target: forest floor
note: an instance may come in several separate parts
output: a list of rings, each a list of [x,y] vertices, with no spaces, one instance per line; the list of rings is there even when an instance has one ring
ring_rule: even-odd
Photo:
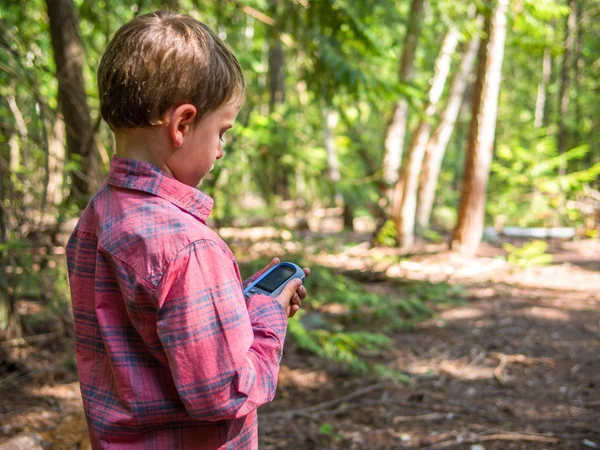
[[[406,258],[389,257],[391,250],[369,248],[365,245],[326,248],[318,244],[332,238],[312,237],[304,240],[301,248],[289,249],[293,243],[275,239],[268,245],[253,238],[239,237],[232,247],[243,246],[249,255],[304,251],[312,254],[313,271],[323,264],[361,280],[368,290],[395,296],[406,280],[449,283],[464,286],[463,303],[438,309],[434,316],[392,336],[393,345],[387,353],[377,355],[378,361],[411,377],[410,384],[358,374],[302,350],[289,338],[286,343],[276,400],[259,411],[260,449],[506,449],[575,449],[600,448],[600,249],[599,241],[553,241],[549,247],[555,261],[549,266],[523,269],[509,265],[498,257],[506,254],[500,243],[483,243],[477,256],[469,258],[442,251],[442,245],[424,246],[419,253]],[[60,339],[52,338],[53,330],[45,330],[51,339],[29,340],[28,344],[0,343],[5,363],[0,370],[0,444],[25,433],[35,433],[53,449],[89,449],[69,333]],[[34,300],[25,300],[19,305],[23,313],[34,314],[39,307]]]

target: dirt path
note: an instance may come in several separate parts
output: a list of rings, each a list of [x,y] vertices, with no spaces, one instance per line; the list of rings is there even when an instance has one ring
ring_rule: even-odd
[[[305,449],[372,449],[449,448],[479,450],[486,449],[565,449],[600,448],[600,266],[598,253],[561,246],[553,249],[557,263],[550,267],[520,271],[493,266],[492,260],[481,258],[479,270],[466,270],[465,262],[438,255],[424,257],[408,266],[419,277],[436,265],[454,267],[455,280],[467,283],[471,297],[467,305],[450,309],[410,331],[396,335],[388,364],[413,376],[412,386],[353,378],[292,351],[285,355],[278,400],[265,408],[261,421],[262,449],[300,448]],[[497,249],[484,248],[482,253],[493,256]],[[488,271],[480,269],[487,264],[493,268]]]
[[[260,449],[472,449],[575,449],[600,448],[600,257],[600,248],[587,244],[557,243],[552,246],[556,264],[544,268],[515,270],[496,258],[502,252],[498,246],[483,246],[479,258],[467,259],[441,252],[401,259],[355,248],[332,256],[325,252],[315,260],[352,270],[364,270],[385,275],[386,281],[368,284],[371,289],[397,291],[394,279],[421,279],[456,283],[468,286],[467,304],[450,308],[412,330],[393,335],[393,350],[382,359],[388,367],[407,373],[414,382],[410,385],[358,376],[298,349],[291,340],[287,341],[276,400],[260,410]],[[10,349],[10,356],[22,363],[6,368],[0,377],[0,441],[31,430],[39,434],[57,450],[89,448],[74,365],[65,365],[64,353],[72,352],[72,343]]]

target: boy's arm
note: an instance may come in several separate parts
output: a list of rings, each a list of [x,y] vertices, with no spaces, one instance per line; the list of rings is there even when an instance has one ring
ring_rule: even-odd
[[[275,394],[280,361],[287,327],[287,317],[283,306],[268,296],[256,295],[245,301],[233,260],[215,242],[206,240],[189,244],[169,266],[157,291],[159,306],[157,314],[157,327],[158,335],[167,356],[177,391],[191,417],[209,421],[215,421],[245,416],[259,406],[272,400]]]

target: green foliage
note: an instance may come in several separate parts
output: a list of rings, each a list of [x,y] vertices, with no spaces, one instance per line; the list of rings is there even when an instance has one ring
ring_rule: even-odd
[[[384,224],[376,238],[377,242],[382,245],[392,247],[396,245],[396,223],[392,220],[387,220]]]
[[[320,434],[324,435],[325,436],[330,436],[332,433],[334,429],[333,425],[332,425],[328,423],[324,423],[320,426],[319,430]]]
[[[417,283],[402,284],[386,293],[369,292],[365,285],[346,276],[337,274],[330,268],[312,266],[311,276],[306,279],[304,284],[309,294],[300,311],[289,321],[288,333],[301,348],[329,360],[342,364],[355,371],[393,378],[402,382],[408,382],[409,378],[404,374],[388,368],[381,363],[370,361],[371,357],[376,355],[385,356],[391,345],[389,334],[399,330],[408,330],[415,323],[423,320],[434,314],[435,308],[454,305],[460,302],[464,292],[464,287],[445,284]],[[266,266],[266,259],[241,265],[242,273],[247,276]],[[381,332],[364,331],[373,329]]]
[[[526,243],[521,247],[517,247],[509,243],[503,245],[504,250],[508,252],[507,261],[515,266],[523,268],[547,265],[553,263],[553,255],[546,253],[548,246],[547,242],[540,240],[534,240],[534,241]]]
[[[318,355],[326,359],[340,363],[358,372],[367,373],[372,367],[358,355],[360,349],[365,349],[382,351],[389,347],[391,342],[389,338],[381,334],[366,332],[343,332],[345,331],[334,332],[324,329],[307,329],[303,324],[301,320],[303,313],[298,312],[299,316],[296,320],[289,321],[288,331],[300,347]]]
[[[574,225],[581,220],[576,210],[570,210],[567,205],[561,211],[559,207],[563,197],[567,200],[574,200],[585,184],[593,182],[600,174],[600,162],[584,169],[560,175],[560,165],[567,166],[569,162],[583,158],[589,153],[589,146],[578,146],[561,155],[557,153],[555,142],[552,138],[545,137],[539,140],[530,147],[523,146],[515,142],[511,145],[502,145],[498,147],[496,160],[492,162],[491,189],[495,194],[487,209],[490,216],[499,225],[508,224],[522,226],[551,226],[557,223],[564,225]]]

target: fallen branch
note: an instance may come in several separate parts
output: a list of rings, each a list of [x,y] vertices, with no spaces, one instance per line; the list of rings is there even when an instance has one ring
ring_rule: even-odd
[[[536,364],[544,364],[550,367],[554,367],[556,363],[552,358],[540,357],[528,357],[522,354],[514,355],[509,355],[495,352],[488,355],[491,357],[499,360],[499,364],[494,370],[494,376],[501,385],[505,385],[506,381],[503,373],[504,369],[508,363],[518,363],[530,366]]]
[[[496,434],[484,436],[480,436],[478,439],[479,442],[491,441],[495,440],[516,441],[529,441],[549,443],[555,443],[559,442],[559,438],[538,435],[534,435],[516,434],[508,433],[506,434]]]
[[[444,448],[456,445],[459,443],[466,444],[474,444],[489,441],[524,441],[550,443],[557,443],[560,441],[557,437],[540,435],[513,433],[508,432],[506,433],[500,433],[488,435],[478,436],[471,439],[463,439],[459,441],[458,437],[451,440],[444,441],[425,448],[424,450],[431,450]]]
[[[430,414],[410,416],[397,416],[393,418],[393,423],[395,424],[403,422],[420,421],[434,421],[448,418],[449,414],[447,413],[430,413]]]
[[[335,399],[307,407],[294,410],[270,413],[262,414],[261,417],[267,417],[271,418],[282,417],[288,417],[290,418],[296,415],[300,416],[308,413],[312,413],[329,408],[343,402],[351,400],[378,389],[391,386],[393,383],[386,381],[362,388],[348,395]]]

